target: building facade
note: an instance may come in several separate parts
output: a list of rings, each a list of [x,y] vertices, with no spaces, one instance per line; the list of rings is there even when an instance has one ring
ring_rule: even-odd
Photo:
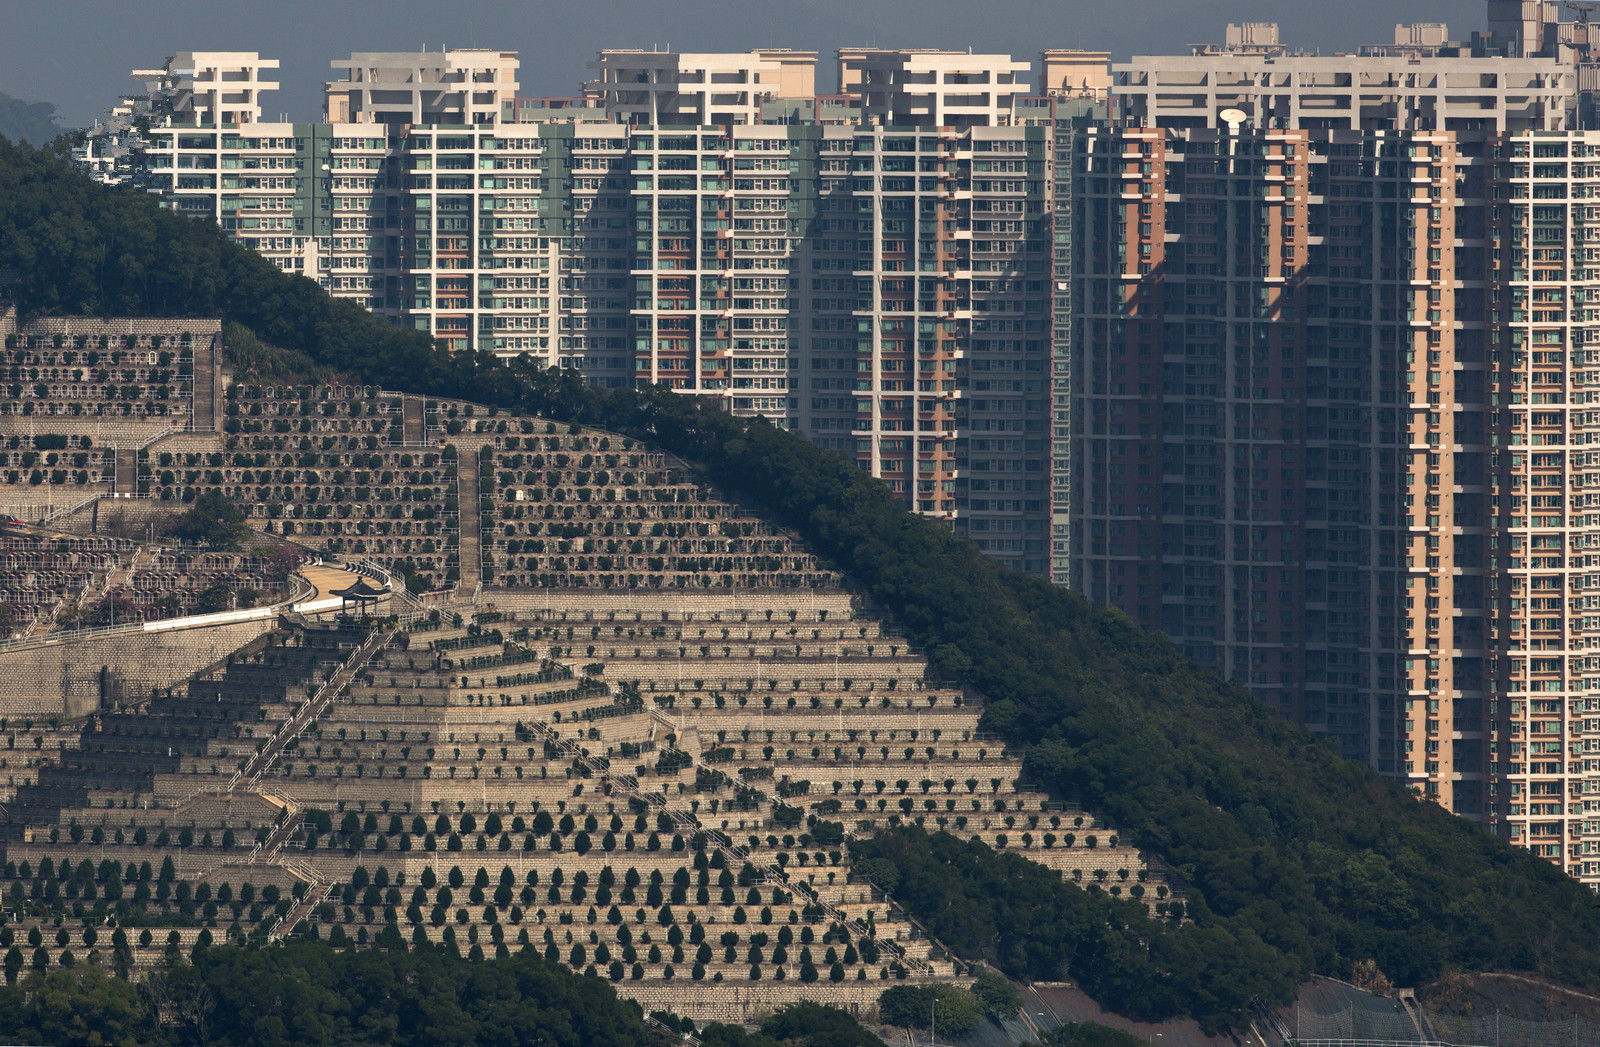
[[[1573,68],[1552,58],[1322,58],[1226,54],[1140,59],[1114,69],[1120,120],[1078,134],[1069,583],[1098,601],[1116,604],[1345,751],[1592,883],[1600,883],[1600,777],[1592,575],[1591,367],[1600,314],[1591,304],[1600,211],[1591,204],[1600,133],[1577,130]]]
[[[325,119],[331,123],[375,123],[399,126],[426,124],[492,124],[501,118],[503,101],[516,97],[519,61],[515,53],[471,48],[433,52],[359,52],[331,64],[345,76],[325,84]]]
[[[841,48],[837,54],[840,91],[861,99],[861,116],[864,121],[903,126],[971,127],[1009,123],[1015,100],[1028,94],[1028,64],[1003,55],[924,49]]]
[[[767,49],[743,53],[692,53],[607,49],[587,65],[598,75],[584,85],[585,95],[603,109],[608,119],[623,123],[653,126],[727,126],[760,123],[762,102],[775,98],[811,98],[815,93],[816,52]]]

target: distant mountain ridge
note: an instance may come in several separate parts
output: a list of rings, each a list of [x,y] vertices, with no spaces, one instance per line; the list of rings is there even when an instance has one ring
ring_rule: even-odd
[[[14,142],[22,142],[34,145],[46,144],[67,131],[57,121],[54,104],[47,102],[31,102],[0,93],[0,135]]]

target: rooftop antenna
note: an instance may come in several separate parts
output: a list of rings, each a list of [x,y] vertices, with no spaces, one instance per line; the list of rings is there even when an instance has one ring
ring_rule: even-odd
[[[1595,0],[1565,0],[1564,6],[1578,15],[1578,25],[1583,28],[1582,37],[1582,46],[1586,56],[1592,53],[1594,43],[1589,30],[1591,13],[1600,12],[1600,3]]]
[[[1585,25],[1589,24],[1591,14],[1600,10],[1600,3],[1595,0],[1565,0],[1564,6],[1577,14],[1579,24]]]

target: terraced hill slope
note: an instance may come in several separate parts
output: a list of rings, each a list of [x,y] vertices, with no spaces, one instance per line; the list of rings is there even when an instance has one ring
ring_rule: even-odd
[[[792,999],[823,998],[868,1012],[888,979],[953,980],[966,972],[853,869],[851,840],[905,821],[1021,852],[1075,882],[1159,915],[1179,912],[1162,876],[1093,816],[1023,786],[1018,756],[980,728],[976,697],[931,679],[927,663],[795,540],[714,495],[681,464],[619,436],[448,401],[406,401],[372,388],[284,389],[231,385],[220,433],[174,432],[142,448],[139,469],[150,498],[179,506],[212,489],[240,502],[256,526],[327,554],[359,556],[436,590],[443,612],[412,611],[404,630],[300,628],[179,693],[91,721],[71,749],[15,792],[7,869],[23,894],[116,906],[135,894],[157,932],[131,962],[148,962],[170,943],[292,933],[372,939],[392,924],[408,938],[488,951],[523,944],[616,981],[625,995],[699,1019],[744,1019]],[[81,933],[53,956],[94,947]],[[44,904],[25,928],[50,924]],[[169,878],[139,879],[171,862]]]

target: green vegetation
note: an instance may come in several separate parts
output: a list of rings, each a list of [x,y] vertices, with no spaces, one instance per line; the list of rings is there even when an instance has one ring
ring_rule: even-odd
[[[977,842],[903,826],[854,845],[868,869],[896,868],[894,896],[921,918],[930,933],[964,956],[981,956],[1020,980],[1057,980],[1068,976],[1104,1005],[1134,1018],[1159,1020],[1190,1013],[1211,1027],[1223,1027],[1258,994],[1277,994],[1287,987],[1270,967],[1277,953],[1214,922],[1175,929],[1149,919],[1144,904],[1066,883],[1055,872],[1014,853],[998,853]],[[1006,1016],[1019,1002],[1005,981],[989,976],[973,988],[983,994],[985,1009]],[[927,1025],[926,1003],[920,1020]]]
[[[1146,1042],[1131,1034],[1092,1022],[1065,1023],[1046,1034],[1042,1047],[1146,1047]]]
[[[322,944],[300,943],[273,950],[216,947],[199,951],[192,964],[176,958],[136,987],[89,963],[26,976],[17,987],[0,987],[0,1041],[20,1043],[149,1045],[287,1045],[313,1043],[368,1044],[476,1044],[537,1043],[575,1047],[631,1047],[672,1042],[646,1026],[637,1004],[620,1000],[605,980],[578,976],[527,951],[508,958],[471,963],[437,949],[409,951],[402,946],[343,952]]]
[[[332,369],[320,367],[306,354],[263,344],[250,329],[236,322],[227,322],[223,329],[223,343],[236,380],[266,385],[310,382],[321,383],[332,381],[336,376]]]
[[[896,985],[884,991],[879,999],[879,1017],[885,1024],[908,1029],[933,1029],[949,1035],[960,1035],[973,1029],[983,1021],[985,1016],[985,1006],[969,989],[954,985]]]
[[[177,518],[169,528],[171,534],[185,541],[207,545],[219,549],[230,549],[235,547],[250,533],[243,508],[218,490],[212,489],[201,493],[190,508]]]
[[[1016,986],[1006,979],[987,970],[979,973],[970,990],[983,1006],[987,1015],[997,1019],[1009,1018],[1022,1007],[1022,997]]]
[[[860,1027],[853,1018],[843,1012],[811,1002],[801,1002],[783,1008],[764,1021],[757,1033],[752,1034],[739,1026],[712,1023],[697,1034],[705,1047],[884,1047],[883,1041]]]
[[[355,378],[410,392],[450,396],[624,433],[700,464],[711,483],[808,541],[928,654],[934,671],[986,697],[985,727],[1028,749],[1028,778],[1114,821],[1124,839],[1169,861],[1191,920],[1176,928],[1064,884],[1038,893],[1049,919],[1066,928],[1104,916],[1105,971],[1094,984],[1101,1002],[1129,1013],[1190,1013],[1214,1028],[1228,1025],[1251,994],[1281,1000],[1312,971],[1346,977],[1367,958],[1400,984],[1419,984],[1451,969],[1530,971],[1574,986],[1600,987],[1600,915],[1591,893],[1542,860],[1503,844],[1331,751],[1234,687],[1187,664],[1163,638],[1139,632],[1120,612],[1095,609],[1079,596],[1001,569],[939,524],[916,518],[848,460],[765,423],[740,421],[690,398],[658,390],[598,390],[569,373],[547,373],[523,361],[502,366],[481,353],[449,358],[418,333],[392,327],[227,241],[220,230],[161,211],[142,193],[103,190],[71,171],[60,155],[0,144],[0,266],[21,274],[16,292],[23,312],[221,315],[262,339]],[[1034,887],[999,881],[1009,862],[969,848],[943,869],[939,891],[903,871],[893,891],[915,914],[942,929],[938,903]],[[961,918],[990,922],[1008,946],[952,935],[970,951],[992,953],[1010,971],[1057,974],[1080,968],[1076,957],[1050,955],[1028,930],[1039,917],[1031,907],[989,905]],[[1173,990],[1146,1004],[1114,978],[1119,969],[1169,975]],[[931,861],[947,844],[906,832],[880,844]]]

